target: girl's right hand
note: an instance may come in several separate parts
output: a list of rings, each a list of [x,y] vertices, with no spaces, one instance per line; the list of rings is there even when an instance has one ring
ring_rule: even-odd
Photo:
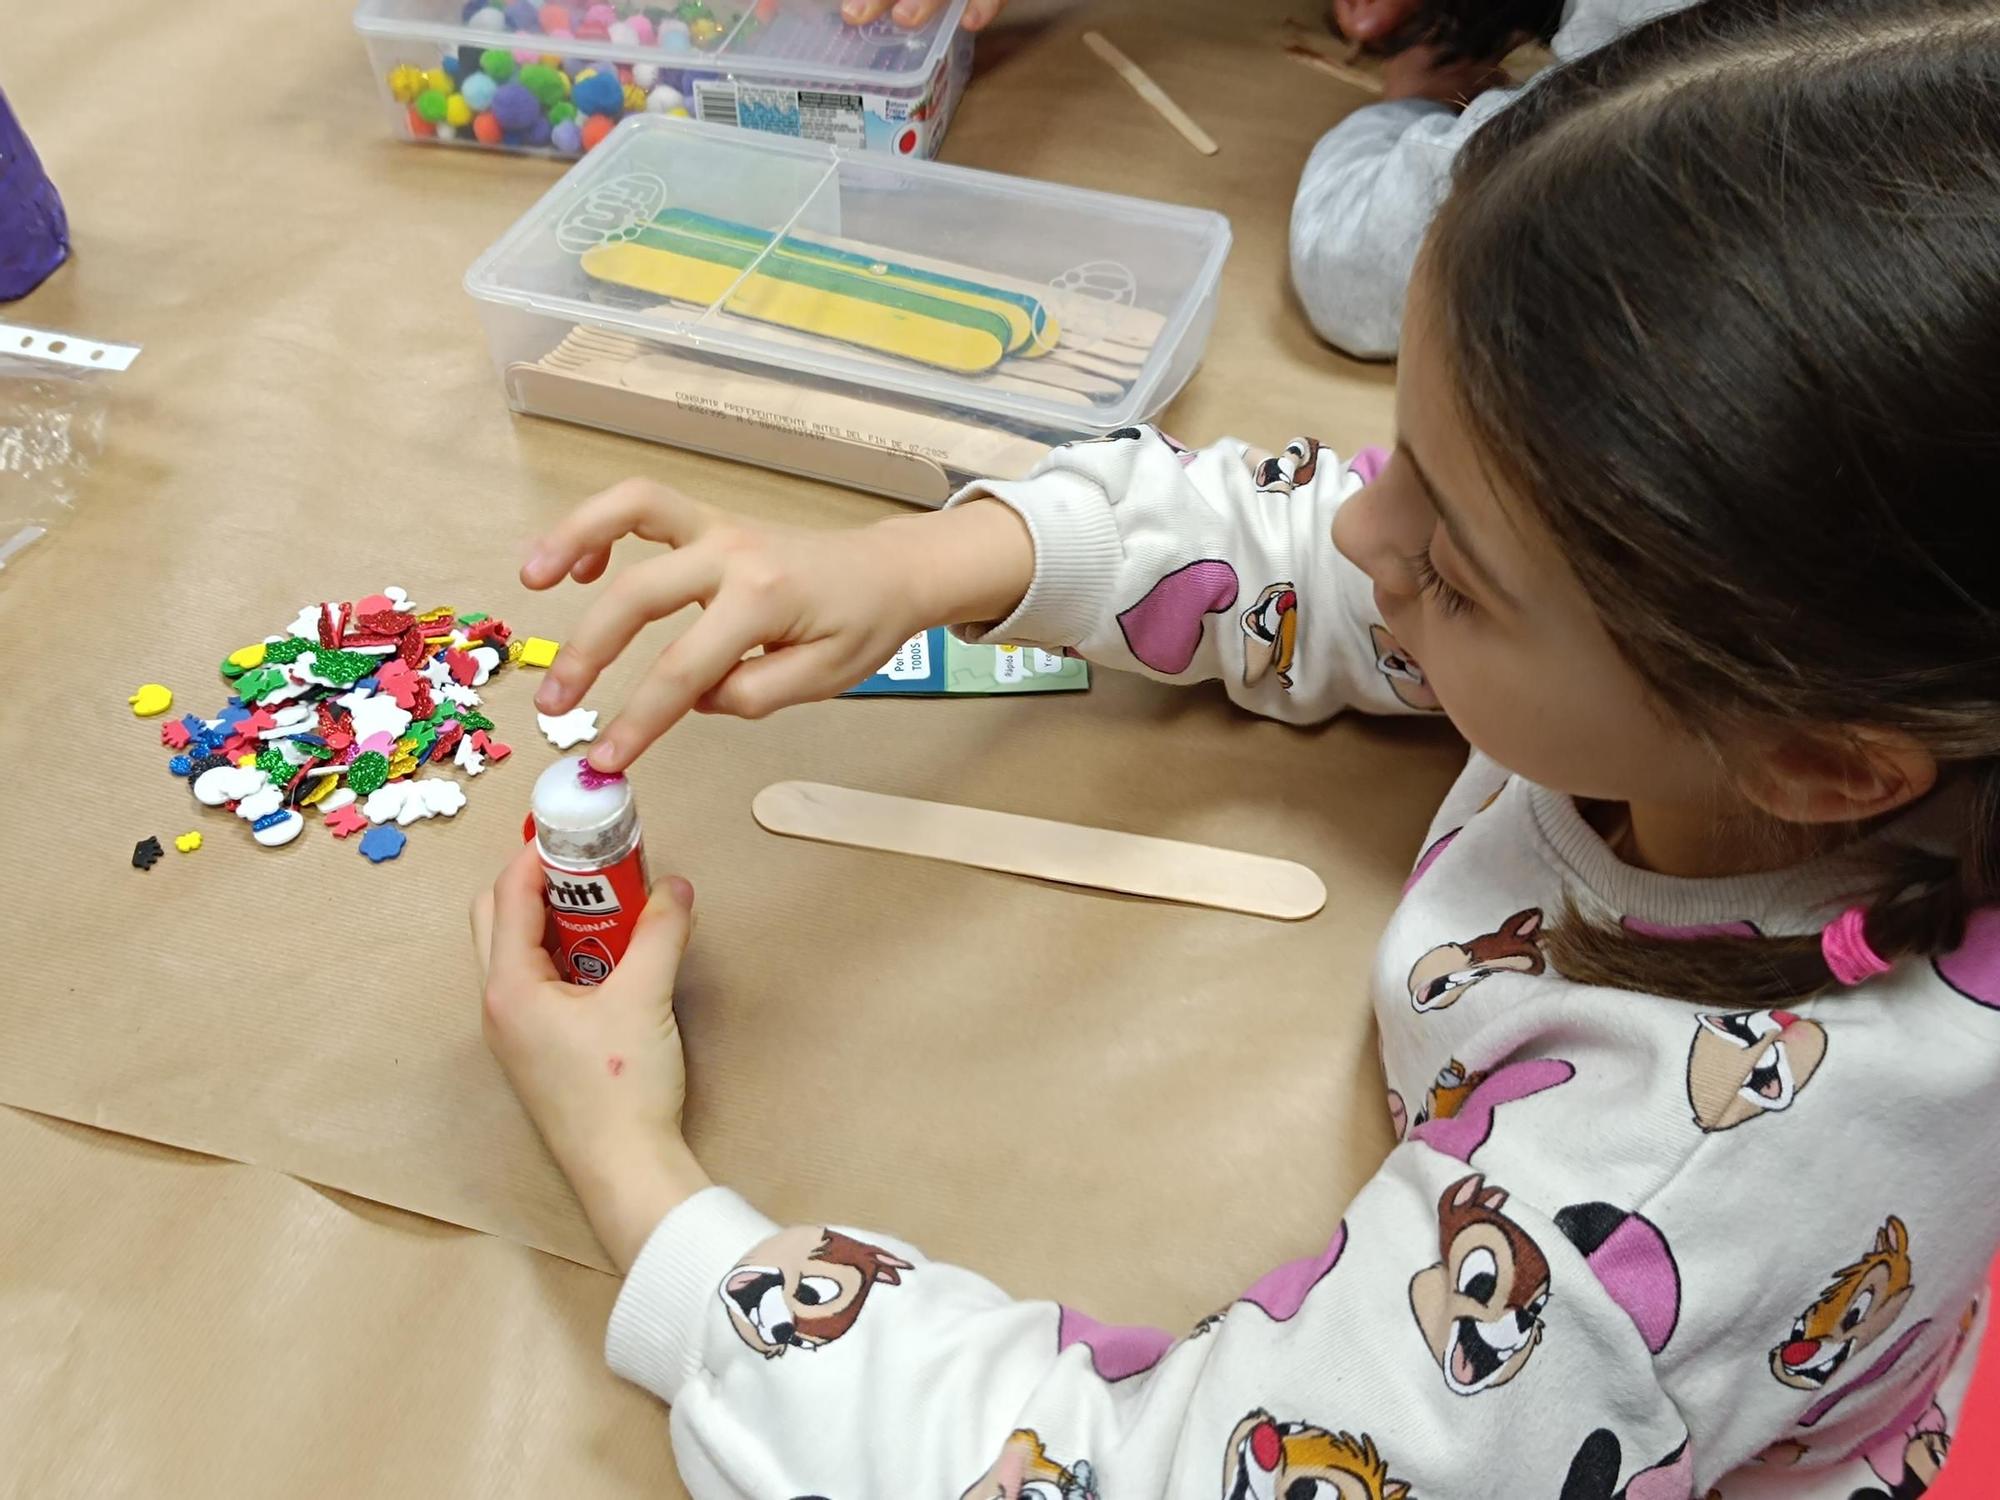
[[[833,696],[878,671],[907,639],[934,625],[1003,618],[1025,594],[1033,575],[1033,548],[1025,526],[1008,507],[986,500],[936,515],[898,518],[847,531],[762,526],[740,520],[659,484],[632,478],[590,499],[535,544],[519,576],[529,589],[548,589],[566,577],[588,584],[603,576],[614,543],[631,534],[672,549],[624,569],[602,593],[564,646],[535,696],[538,710],[555,715],[573,708],[645,624],[697,603],[702,618],[666,647],[589,754],[593,766],[619,772],[692,708],[756,719],[786,706]]]

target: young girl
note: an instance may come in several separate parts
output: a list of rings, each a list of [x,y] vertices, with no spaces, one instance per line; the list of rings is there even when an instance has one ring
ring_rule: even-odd
[[[1938,1472],[1981,1328],[1982,1275],[2000,1236],[2000,1160],[1990,1126],[2000,1063],[2000,542],[2000,17],[1982,0],[1743,0],[1670,17],[1555,75],[1471,143],[1419,269],[1392,454],[1343,460],[1308,441],[1261,460],[1233,442],[1190,453],[1149,428],[1056,452],[1032,479],[977,487],[946,513],[834,536],[751,529],[654,487],[630,484],[589,503],[539,546],[527,582],[597,577],[628,531],[673,547],[620,573],[545,685],[545,709],[566,708],[647,619],[701,600],[702,619],[667,649],[596,758],[615,769],[690,706],[752,716],[850,684],[927,621],[997,619],[979,638],[1030,641],[1182,682],[1216,677],[1242,705],[1295,722],[1357,709],[1447,713],[1475,749],[1422,851],[1375,967],[1375,1002],[1400,1144],[1339,1227],[1181,1338],[1007,1295],[878,1231],[776,1224],[702,1175],[678,1137],[682,1062],[667,999],[693,893],[666,881],[626,964],[586,999],[551,978],[533,859],[509,867],[481,919],[489,1037],[627,1279],[607,1340],[613,1367],[671,1401],[677,1460],[699,1499],[1639,1500],[1914,1497]]]

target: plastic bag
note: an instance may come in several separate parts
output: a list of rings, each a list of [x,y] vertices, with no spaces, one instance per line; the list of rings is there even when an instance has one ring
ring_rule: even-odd
[[[103,449],[109,406],[108,378],[127,367],[139,351],[136,346],[109,344],[0,324],[0,572],[62,523],[74,509],[86,474]]]

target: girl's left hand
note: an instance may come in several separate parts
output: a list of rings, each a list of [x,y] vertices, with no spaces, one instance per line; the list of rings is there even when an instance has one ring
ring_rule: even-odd
[[[574,1189],[601,1242],[621,1271],[628,1269],[654,1228],[671,1209],[709,1184],[680,1135],[685,1082],[684,1059],[671,999],[676,970],[692,926],[692,887],[677,876],[658,881],[625,954],[607,980],[594,988],[561,983],[543,941],[546,918],[540,863],[528,844],[472,905],[474,947],[484,969],[484,1031],[490,1048]]]

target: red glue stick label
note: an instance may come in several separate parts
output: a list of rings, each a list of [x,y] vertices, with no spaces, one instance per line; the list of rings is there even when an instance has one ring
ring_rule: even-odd
[[[616,862],[601,869],[582,871],[561,868],[542,860],[549,921],[545,941],[562,981],[587,987],[604,982],[623,956],[648,899],[650,885],[642,841]],[[534,837],[530,818],[529,837]]]

